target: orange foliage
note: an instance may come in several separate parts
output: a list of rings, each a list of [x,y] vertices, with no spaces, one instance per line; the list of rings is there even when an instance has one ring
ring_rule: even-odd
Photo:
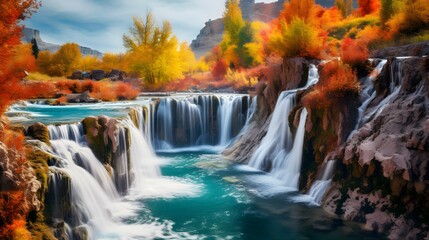
[[[311,21],[312,16],[314,15],[314,11],[315,1],[313,0],[292,0],[285,2],[284,8],[281,12],[278,18],[278,20],[285,20],[288,24],[291,23],[294,18],[299,18],[306,21],[307,22]]]
[[[39,5],[39,3],[35,0],[9,0],[0,2],[0,115],[4,112],[8,104],[13,101],[20,98],[20,79],[25,76],[23,72],[16,72],[17,69],[10,67],[14,64],[10,64],[14,59],[16,49],[14,47],[20,44],[21,32],[22,29],[19,25],[20,21],[30,16]]]
[[[63,104],[67,103],[67,97],[66,96],[62,96],[56,100],[55,103],[56,104],[60,105]]]
[[[15,191],[17,192],[0,193],[0,239],[14,239],[15,232],[19,229],[25,227],[25,221],[23,221],[26,215],[26,211],[24,207],[24,193],[21,191]]]
[[[345,98],[358,95],[360,90],[360,84],[357,78],[356,74],[350,66],[339,61],[330,61],[324,65],[322,70],[320,73],[320,79],[313,91],[308,94],[304,97],[304,103],[307,107],[316,108],[325,108],[331,106],[331,105],[343,100]]]
[[[226,73],[228,68],[227,62],[223,59],[222,58],[215,62],[215,63],[212,68],[211,72],[213,76],[214,77],[218,79],[224,77]]]
[[[381,6],[380,0],[358,0],[358,3],[359,7],[357,11],[360,16],[366,16],[364,15],[375,13],[379,11]]]
[[[343,41],[342,48],[341,46],[342,53],[341,60],[345,63],[355,66],[362,65],[368,58],[369,53],[368,52],[367,46],[361,41],[356,41],[350,38],[346,37]]]
[[[138,89],[134,88],[129,84],[127,84],[123,82],[118,82],[114,85],[116,85],[116,90],[115,88],[116,95],[118,100],[129,100],[137,98],[140,92]]]

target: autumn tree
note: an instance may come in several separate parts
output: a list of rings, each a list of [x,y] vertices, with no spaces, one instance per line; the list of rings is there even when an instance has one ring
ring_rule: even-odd
[[[314,13],[314,8],[315,4],[314,0],[289,0],[291,1],[286,1],[285,4],[284,8],[281,12],[278,19],[281,21],[281,20],[285,20],[287,24],[291,23],[294,18],[298,18],[307,22],[311,21],[312,18],[315,12]]]
[[[353,10],[353,5],[352,0],[335,0],[335,6],[339,9],[342,14],[344,18],[350,15]]]
[[[19,91],[20,93],[20,80],[26,75],[22,72],[15,72],[16,70],[9,67],[10,65],[16,50],[14,47],[20,44],[21,32],[22,30],[21,21],[31,16],[31,15],[38,7],[40,3],[36,0],[9,0],[0,2],[0,115],[3,113],[9,103],[20,98]]]
[[[238,45],[240,32],[241,32],[243,27],[245,26],[245,22],[243,19],[241,10],[239,6],[239,0],[227,0],[225,6],[226,4],[226,8],[223,17],[224,26],[225,30],[224,41],[229,45]]]
[[[67,43],[62,45],[58,51],[52,56],[51,69],[50,71],[52,76],[66,76],[70,75],[73,71],[78,69],[82,56],[79,46],[75,43]]]
[[[161,27],[156,25],[156,21],[152,13],[148,12],[144,20],[143,19],[134,17],[133,20],[134,25],[130,30],[130,35],[124,35],[123,38],[124,45],[129,55],[129,59],[130,69],[140,74],[146,82],[152,84],[169,81],[169,80],[182,77],[183,69],[183,65],[180,61],[179,43],[176,37],[172,32],[172,28],[170,22],[164,21]]]
[[[364,16],[368,14],[371,14],[377,12],[380,8],[380,1],[378,0],[358,0],[358,6],[359,4],[358,11],[358,12],[360,16]]]
[[[39,73],[40,72],[44,74],[50,75],[52,59],[52,54],[48,51],[41,51],[38,55],[37,61],[36,62]]]
[[[113,69],[118,69],[124,71],[128,71],[128,63],[126,54],[105,53],[101,59],[100,68],[105,71],[109,71]]]
[[[268,47],[270,51],[276,53],[280,56],[284,58],[293,57],[302,57],[319,58],[323,43],[321,39],[319,38],[317,30],[312,25],[308,23],[304,20],[299,18],[295,18],[288,26],[286,20],[282,19],[281,22],[281,27],[280,31],[274,31],[270,36]]]

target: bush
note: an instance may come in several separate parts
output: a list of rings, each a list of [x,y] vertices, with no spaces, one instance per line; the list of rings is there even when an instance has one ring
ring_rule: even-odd
[[[367,46],[361,41],[356,41],[350,38],[346,38],[343,40],[342,47],[341,46],[342,53],[341,60],[345,63],[350,65],[354,67],[362,65],[367,61],[369,53],[368,52]]]
[[[315,87],[313,91],[307,94],[304,99],[304,103],[307,107],[314,108],[326,108],[332,105],[345,100],[349,97],[358,96],[360,89],[360,84],[357,78],[356,74],[350,66],[339,61],[332,61],[325,64],[320,74],[320,79],[318,83]]]

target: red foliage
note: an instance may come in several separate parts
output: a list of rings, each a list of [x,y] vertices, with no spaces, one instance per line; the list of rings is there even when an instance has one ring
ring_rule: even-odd
[[[367,61],[369,53],[366,44],[365,45],[363,41],[356,41],[350,38],[346,37],[343,41],[341,48],[342,52],[341,60],[345,63],[355,66],[361,65]]]
[[[368,14],[374,13],[380,10],[381,4],[379,0],[358,0],[358,6],[359,4],[358,12],[360,16],[364,16]]]
[[[211,72],[214,78],[219,79],[225,76],[227,72],[228,66],[227,62],[223,59],[221,57],[213,66]]]
[[[140,92],[140,91],[129,84],[122,82],[117,82],[115,85],[115,91],[118,100],[129,100],[136,99]]]
[[[325,108],[330,106],[335,103],[344,101],[345,98],[358,95],[360,90],[360,84],[357,78],[356,74],[350,66],[339,61],[332,61],[325,64],[320,74],[319,82],[316,86],[313,91],[306,95],[304,99],[304,103],[307,107],[314,108]]]
[[[36,0],[9,0],[0,2],[0,115],[4,112],[8,104],[13,101],[20,98],[20,80],[25,76],[23,72],[16,72],[16,68],[11,68],[11,62],[14,58],[15,51],[14,47],[20,44],[21,32],[22,28],[19,25],[20,21],[32,15],[32,13],[39,5]]]
[[[13,239],[14,231],[25,226],[25,221],[21,220],[26,217],[26,211],[24,207],[25,202],[24,198],[24,194],[21,190],[16,192],[0,193],[0,239]]]

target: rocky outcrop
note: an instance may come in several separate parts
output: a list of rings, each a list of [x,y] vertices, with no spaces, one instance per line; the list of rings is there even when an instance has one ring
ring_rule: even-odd
[[[28,127],[26,135],[27,135],[46,144],[50,145],[50,139],[48,127],[43,124],[38,122]]]
[[[285,60],[282,64],[271,66],[261,72],[259,79],[259,83],[256,90],[257,104],[256,110],[249,124],[243,133],[244,134],[239,135],[233,145],[226,149],[223,153],[227,158],[241,163],[245,163],[248,161],[267,132],[271,117],[271,115],[274,110],[276,103],[278,97],[282,91],[305,86],[308,76],[308,71],[310,62],[302,58],[294,58]]]
[[[223,19],[219,18],[221,19],[209,20],[201,30],[196,39],[191,42],[191,47],[197,58],[204,56],[208,52],[215,46],[219,44],[222,40],[224,29]],[[284,0],[278,0],[277,2],[269,3],[255,3],[255,0],[240,0],[240,6],[244,19],[254,21],[259,21],[268,22],[272,20],[278,16],[283,7]]]
[[[102,102],[98,99],[94,98],[93,99],[90,95],[89,91],[84,91],[86,92],[75,94],[70,94],[66,95],[66,99],[68,103],[95,103]]]
[[[429,55],[429,41],[425,41],[427,42],[423,42],[415,44],[411,44],[399,46],[385,48],[374,52],[372,55],[375,58],[399,57],[402,56],[418,56],[420,57]]]
[[[375,82],[378,95],[370,105],[377,106],[388,94],[392,94],[389,83],[398,79],[394,74],[402,74],[400,89],[396,95],[378,111],[374,118],[357,131],[347,142],[338,148],[332,156],[341,162],[335,177],[335,184],[326,196],[323,205],[326,210],[341,215],[344,219],[360,221],[365,224],[365,228],[373,231],[388,232],[391,239],[422,239],[429,231],[429,128],[429,62],[427,58],[410,58],[406,59],[390,59],[383,72]],[[391,68],[400,64],[402,71],[397,73]],[[374,111],[370,107],[368,112]]]
[[[36,29],[28,28],[24,28],[22,32],[24,34],[23,35],[21,40],[25,43],[31,43],[32,39],[35,39],[37,43],[39,50],[42,51],[46,50],[51,52],[54,53],[62,46],[57,44],[49,43],[43,41],[40,35],[40,31]],[[100,52],[96,50],[86,47],[80,46],[80,50],[83,56],[84,55],[91,55],[100,58],[104,55]]]
[[[103,164],[107,164],[111,165],[114,153],[115,153],[118,146],[117,134],[118,128],[118,120],[104,116],[100,116],[98,117],[89,117],[85,118],[82,122],[84,130],[85,137],[89,147],[90,147],[96,156]]]

